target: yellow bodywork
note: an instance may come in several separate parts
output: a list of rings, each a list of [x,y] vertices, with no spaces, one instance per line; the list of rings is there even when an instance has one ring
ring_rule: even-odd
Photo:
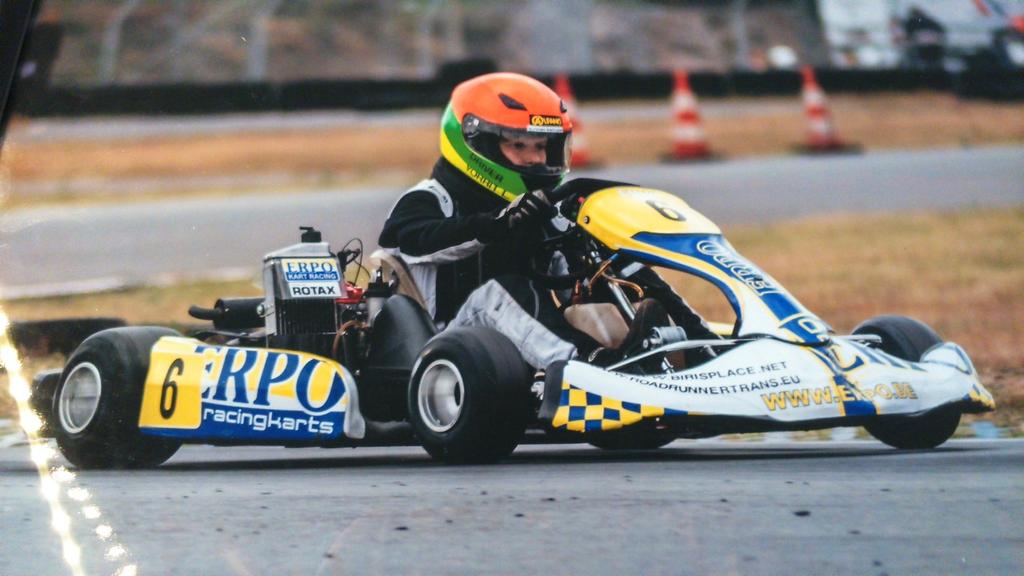
[[[200,385],[204,372],[204,356],[195,353],[196,341],[183,338],[162,338],[152,349],[149,369],[144,387],[139,423],[140,427],[150,427],[188,429],[197,429],[201,422],[201,390]],[[173,388],[166,386],[173,383]]]
[[[722,237],[719,227],[675,195],[663,191],[633,186],[615,186],[598,191],[588,196],[577,217],[577,224],[603,245],[616,252],[643,256],[645,260],[678,269],[711,281],[726,295],[747,333],[772,333],[789,340],[817,342],[827,338],[828,327],[808,312],[773,279],[734,251]],[[695,239],[691,253],[669,249],[670,242],[683,238]],[[787,323],[804,322],[796,331]],[[772,297],[772,304],[765,300]]]
[[[180,429],[196,429],[200,426],[204,392],[209,395],[226,380],[218,375],[225,371],[234,372],[230,385],[225,387],[223,403],[235,406],[284,410],[303,410],[296,391],[300,384],[305,393],[301,400],[320,406],[330,397],[337,382],[347,381],[343,368],[332,360],[302,352],[255,348],[235,348],[236,356],[232,357],[226,355],[232,347],[206,345],[194,339],[178,337],[163,337],[151,349],[150,366],[145,383],[139,421],[141,427]],[[269,382],[264,403],[257,405],[253,400],[258,396],[260,382]],[[347,395],[341,397],[337,405],[323,406],[325,410],[344,411],[348,401]],[[287,355],[295,358],[291,372],[286,372]],[[235,382],[239,379],[243,384],[240,390]]]
[[[667,192],[647,188],[622,186],[604,189],[588,196],[577,217],[577,223],[596,239],[609,248],[616,251],[622,248],[636,248],[649,249],[646,245],[633,241],[631,237],[641,232],[660,234],[721,234],[720,229],[710,220],[692,208],[683,200]]]

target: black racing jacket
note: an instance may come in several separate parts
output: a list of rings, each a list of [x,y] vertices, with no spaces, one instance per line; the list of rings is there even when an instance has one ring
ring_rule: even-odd
[[[494,225],[494,218],[509,203],[482,187],[442,158],[434,166],[431,175],[450,196],[452,216],[446,216],[437,195],[427,190],[411,190],[401,197],[386,220],[378,242],[382,248],[397,248],[403,256],[411,256],[437,262],[435,286],[420,286],[421,290],[432,292],[435,303],[434,320],[445,323],[453,318],[470,293],[486,281],[502,275],[528,273],[528,255],[535,240],[522,233],[507,239],[486,244],[478,243],[478,238],[486,233],[487,227]],[[452,261],[452,251],[462,247],[465,256]]]

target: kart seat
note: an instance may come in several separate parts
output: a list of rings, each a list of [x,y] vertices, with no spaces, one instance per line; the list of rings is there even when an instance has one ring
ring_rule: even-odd
[[[371,259],[376,259],[383,269],[385,278],[391,278],[397,281],[396,293],[405,295],[412,299],[425,310],[427,309],[426,301],[414,281],[407,265],[401,257],[387,252],[382,249],[378,249],[371,254]]]

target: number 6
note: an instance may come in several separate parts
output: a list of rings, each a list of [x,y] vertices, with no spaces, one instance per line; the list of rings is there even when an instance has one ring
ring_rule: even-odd
[[[171,418],[175,412],[178,390],[178,383],[171,379],[172,375],[177,376],[181,376],[184,371],[184,361],[179,357],[172,362],[165,377],[160,396],[160,414],[165,420]],[[175,370],[178,373],[174,374]]]
[[[675,221],[684,221],[685,217],[681,213],[659,201],[655,200],[647,200],[646,203],[657,211],[661,215],[667,219]]]

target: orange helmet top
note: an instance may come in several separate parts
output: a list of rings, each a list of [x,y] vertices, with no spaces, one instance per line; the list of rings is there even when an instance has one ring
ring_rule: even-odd
[[[484,121],[509,128],[540,132],[556,130],[540,130],[536,128],[560,128],[559,132],[569,132],[572,128],[571,121],[561,98],[543,83],[524,75],[513,73],[493,73],[477,77],[459,84],[452,93],[451,103],[455,115],[461,122],[466,113],[472,113]]]

